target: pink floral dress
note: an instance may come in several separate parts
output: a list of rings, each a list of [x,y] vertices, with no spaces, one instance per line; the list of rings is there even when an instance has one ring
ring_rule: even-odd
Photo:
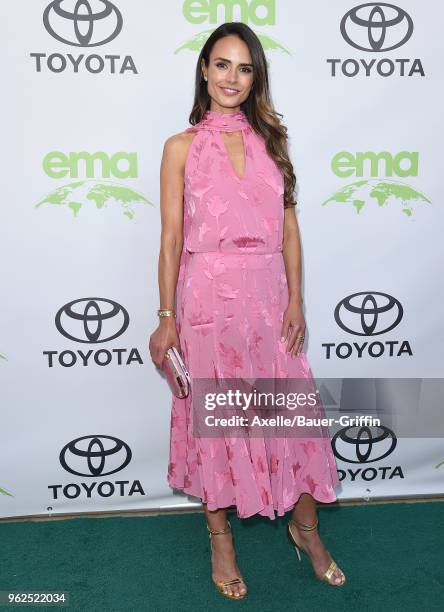
[[[288,290],[282,250],[284,213],[283,206],[284,180],[281,172],[267,152],[263,138],[255,132],[243,111],[228,114],[207,110],[201,121],[187,130],[195,134],[188,153],[184,173],[184,241],[176,293],[177,326],[183,357],[191,377],[191,392],[186,399],[172,398],[169,461],[167,479],[170,486],[203,500],[211,511],[235,505],[238,517],[245,518],[258,513],[273,519],[292,509],[302,493],[310,493],[318,502],[336,501],[335,487],[340,483],[328,433],[314,438],[255,436],[197,437],[193,435],[192,392],[194,380],[204,378],[311,378],[312,374],[304,352],[293,360],[286,352],[287,343],[280,342],[283,314],[288,304]],[[221,135],[221,131],[242,131],[245,155],[245,171],[242,177],[237,175]]]

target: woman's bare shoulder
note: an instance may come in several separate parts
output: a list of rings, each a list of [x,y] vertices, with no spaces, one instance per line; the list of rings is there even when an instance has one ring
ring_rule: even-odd
[[[163,164],[169,169],[173,171],[176,169],[182,175],[184,171],[187,157],[190,147],[195,135],[195,132],[190,132],[184,131],[174,134],[167,138],[164,144],[163,157]]]
[[[167,155],[172,155],[184,161],[186,157],[189,148],[195,136],[195,132],[187,132],[186,130],[181,132],[174,134],[167,138],[164,144],[164,150]]]

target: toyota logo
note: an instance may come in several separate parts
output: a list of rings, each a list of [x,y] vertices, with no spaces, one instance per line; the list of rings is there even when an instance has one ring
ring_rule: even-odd
[[[114,301],[102,298],[92,297],[75,300],[61,307],[55,317],[55,324],[58,331],[67,338],[79,342],[92,344],[111,341],[124,333],[129,324],[129,315],[125,308]]]
[[[111,436],[101,435],[91,435],[78,438],[66,444],[60,453],[60,463],[65,470],[73,474],[80,476],[103,476],[115,473],[121,470],[127,466],[131,460],[132,454],[128,445],[120,439]]]
[[[119,10],[108,0],[94,0],[90,2],[86,0],[77,0],[73,10],[68,10],[73,4],[65,0],[55,0],[46,7],[43,16],[43,23],[48,33],[58,41],[69,45],[83,47],[93,47],[106,44],[118,36],[122,28],[122,16]]]
[[[346,297],[337,304],[334,311],[334,317],[340,328],[349,333],[360,336],[374,336],[386,333],[396,327],[403,317],[403,309],[401,304],[398,300],[386,293],[373,291],[359,292]]]
[[[359,427],[353,426],[349,426],[338,431],[332,438],[332,446],[335,456],[341,460],[350,463],[369,463],[381,460],[391,454],[394,450],[397,444],[397,440],[393,431],[384,426],[378,426],[374,428],[383,432],[374,436],[370,427],[365,426]],[[357,429],[356,435],[352,436],[347,433],[352,429]]]
[[[356,49],[373,52],[380,52],[393,50],[405,44],[411,37],[413,30],[413,21],[406,11],[392,4],[384,3],[366,3],[353,8],[344,15],[340,24],[340,31],[346,42]]]

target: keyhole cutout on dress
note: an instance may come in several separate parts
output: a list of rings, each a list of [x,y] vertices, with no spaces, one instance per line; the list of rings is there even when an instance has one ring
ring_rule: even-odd
[[[227,156],[231,165],[232,170],[239,180],[244,180],[246,173],[246,160],[245,145],[243,131],[229,132],[225,132],[221,131],[220,134],[225,150]]]

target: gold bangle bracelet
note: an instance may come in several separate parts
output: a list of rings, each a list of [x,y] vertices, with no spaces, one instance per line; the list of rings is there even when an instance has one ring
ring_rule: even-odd
[[[171,316],[176,317],[176,314],[174,310],[172,309],[158,309],[157,312],[158,316],[161,317]]]

